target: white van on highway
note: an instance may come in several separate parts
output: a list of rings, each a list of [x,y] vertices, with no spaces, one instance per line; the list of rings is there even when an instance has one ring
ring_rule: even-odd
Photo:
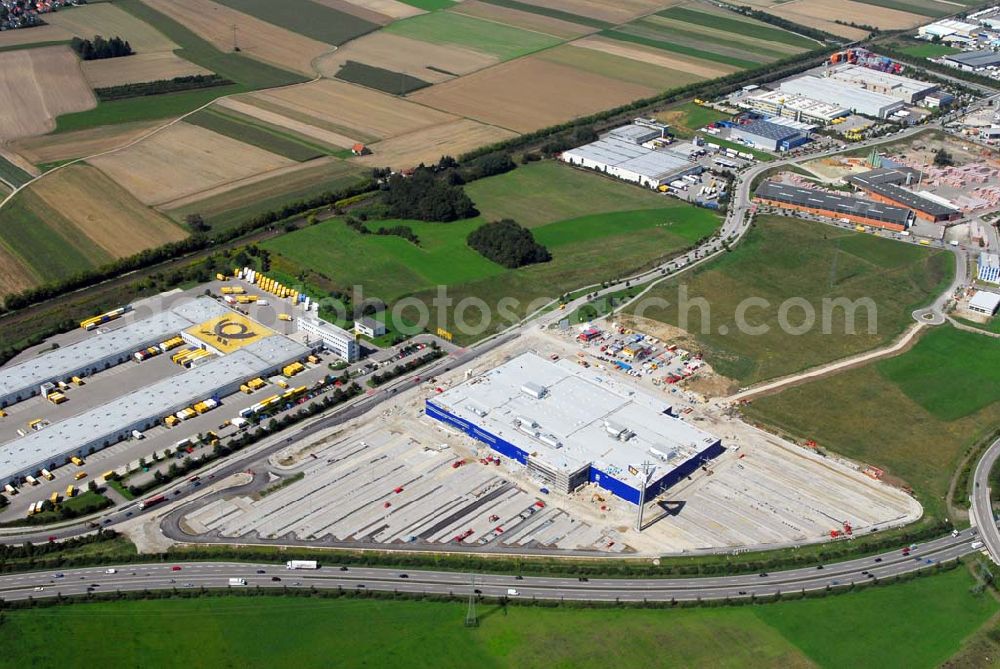
[[[507,589],[507,595],[510,596],[518,596],[519,594],[518,590],[512,588],[508,588],[510,589]]]
[[[982,541],[975,541],[971,543],[971,549],[976,550],[983,548],[984,544]]]

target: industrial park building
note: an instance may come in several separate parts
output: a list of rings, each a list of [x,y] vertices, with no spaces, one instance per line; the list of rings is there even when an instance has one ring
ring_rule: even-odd
[[[809,141],[809,137],[803,130],[792,125],[796,122],[776,118],[777,122],[773,122],[761,120],[753,121],[747,124],[734,126],[730,132],[730,138],[744,141],[764,150],[777,151],[786,151],[801,145]],[[787,122],[781,124],[780,120],[784,120]]]
[[[899,169],[883,168],[847,177],[849,182],[867,193],[871,199],[882,203],[910,209],[917,217],[927,221],[940,222],[959,220],[962,216],[961,211],[942,202],[931,194],[916,193],[903,187],[899,184],[909,185],[919,181],[921,175],[917,171],[903,168]]]
[[[837,105],[821,101],[797,94],[777,90],[762,93],[744,100],[742,105],[752,110],[772,116],[787,118],[796,121],[825,125],[836,119],[850,115],[850,111]]]
[[[977,261],[977,276],[978,280],[995,284],[1000,284],[1000,255],[995,253],[981,252]]]
[[[855,223],[859,223],[901,232],[906,230],[913,222],[913,214],[909,209],[885,205],[871,201],[773,182],[767,181],[759,185],[754,198],[765,204],[781,208],[796,210],[832,218],[841,218]]]
[[[590,481],[633,504],[660,494],[724,451],[721,440],[671,415],[671,406],[654,397],[619,384],[602,372],[585,369],[568,361],[552,362],[530,352],[425,401],[425,414],[456,428],[500,454],[524,465],[530,475],[558,492],[569,493]],[[653,464],[644,487],[641,471],[644,462]]]
[[[971,51],[948,55],[943,58],[944,62],[952,66],[965,71],[978,71],[997,68],[1000,64],[1000,53],[989,49]]]
[[[978,25],[966,22],[950,19],[945,19],[918,28],[918,36],[922,37],[926,39],[931,39],[935,37],[944,38],[956,35],[966,39],[970,39],[974,35],[981,30]]]
[[[651,148],[650,144],[663,137],[663,128],[659,129],[634,123],[611,131],[597,141],[562,152],[560,159],[571,165],[592,169],[620,179],[654,189],[690,174],[698,174],[704,170],[699,164],[690,161],[687,156],[664,149]]]
[[[938,85],[862,66],[851,64],[842,64],[830,68],[825,74],[828,78],[848,84],[854,87],[888,96],[912,105],[940,89]]]
[[[82,457],[128,438],[134,430],[143,431],[157,425],[165,417],[208,398],[218,399],[237,392],[241,384],[256,377],[272,374],[290,362],[301,359],[309,353],[308,348],[279,334],[258,340],[226,356],[215,358],[203,365],[136,391],[5,444],[0,451],[0,483],[16,484],[26,475],[37,475],[41,468],[53,469],[63,464],[72,456]]]
[[[307,315],[299,318],[299,328],[308,338],[321,341],[326,348],[342,359],[348,362],[354,362],[358,360],[360,353],[356,335],[315,316]]]
[[[989,316],[993,316],[1000,308],[1000,295],[990,292],[981,290],[976,292],[969,302],[969,309],[974,312]]]
[[[197,324],[230,312],[225,307],[210,299],[197,299],[184,304],[107,332],[100,332],[80,341],[54,350],[0,370],[0,409],[39,394],[41,385],[69,380],[73,376],[84,377],[128,361],[135,351],[155,345]]]
[[[903,101],[883,94],[847,85],[843,82],[829,78],[808,75],[784,81],[780,85],[780,90],[787,93],[794,93],[833,104],[867,116],[884,119],[905,106]]]

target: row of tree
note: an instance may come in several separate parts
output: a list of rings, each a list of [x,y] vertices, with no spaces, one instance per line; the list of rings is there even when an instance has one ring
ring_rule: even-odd
[[[193,75],[176,77],[172,79],[158,80],[149,82],[133,83],[93,89],[99,101],[109,101],[171,93],[229,85],[234,82],[215,73],[204,75]]]
[[[93,39],[82,39],[75,36],[70,43],[71,48],[85,61],[120,57],[132,55],[134,52],[129,42],[118,36],[107,39],[97,34]]]

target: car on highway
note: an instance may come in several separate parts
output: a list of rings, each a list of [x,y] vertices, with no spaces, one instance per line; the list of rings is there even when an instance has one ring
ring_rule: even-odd
[[[171,571],[179,571],[183,568],[182,567],[178,565],[175,565],[171,567]]]
[[[55,573],[53,577],[57,579],[65,578],[63,577],[66,576],[62,573]]]
[[[281,578],[277,576],[272,576],[271,579],[272,582],[280,582],[281,580]]]
[[[767,577],[768,575],[768,573],[766,572],[761,572],[759,575],[759,577]]]
[[[255,571],[258,574],[264,574],[267,572],[263,569],[259,569]]]
[[[39,592],[44,590],[44,587],[42,586],[36,586],[35,588],[34,586],[34,591]]]
[[[409,575],[405,573],[401,573],[400,575],[399,573],[399,578],[404,579],[408,579],[409,577]]]

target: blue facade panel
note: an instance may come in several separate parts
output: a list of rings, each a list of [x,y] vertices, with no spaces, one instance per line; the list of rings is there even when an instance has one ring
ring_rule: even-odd
[[[588,480],[609,491],[614,495],[632,503],[638,505],[640,501],[640,490],[598,469],[592,465],[590,469]]]
[[[469,436],[487,445],[502,455],[515,460],[522,464],[527,464],[528,453],[507,441],[480,428],[454,415],[426,399],[425,404],[425,413],[429,416],[457,428]]]
[[[704,450],[647,487],[647,498],[652,498],[667,490],[695,471],[703,464],[721,454],[725,450],[720,441],[716,441],[713,445]]]

